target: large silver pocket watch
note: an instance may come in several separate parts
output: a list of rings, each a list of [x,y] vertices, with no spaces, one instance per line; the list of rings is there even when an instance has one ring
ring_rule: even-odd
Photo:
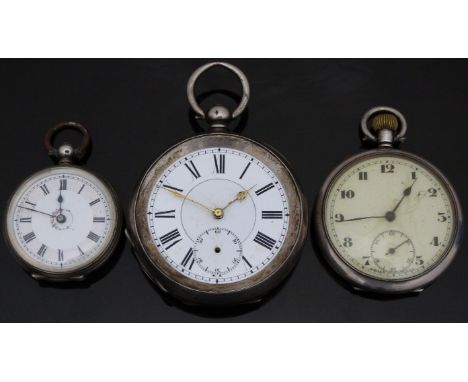
[[[315,212],[315,228],[321,249],[327,261],[338,274],[359,290],[390,294],[419,292],[432,283],[451,263],[460,245],[462,228],[462,213],[460,204],[452,185],[440,171],[427,161],[415,155],[395,148],[404,140],[407,129],[406,120],[401,113],[391,107],[376,107],[366,112],[361,121],[361,131],[364,142],[375,148],[349,158],[339,165],[327,178],[318,197]]]
[[[228,123],[243,113],[249,98],[249,86],[247,78],[238,68],[227,63],[213,62],[201,67],[194,72],[188,82],[188,97],[190,105],[199,118],[208,121],[209,131],[181,142],[170,148],[154,161],[139,184],[131,203],[129,221],[129,235],[140,263],[146,275],[164,291],[187,304],[230,305],[257,301],[278,285],[290,272],[297,261],[307,233],[308,219],[307,207],[302,191],[287,164],[272,148],[248,138],[229,132]],[[243,95],[239,106],[231,113],[225,107],[215,106],[206,115],[195,100],[194,85],[202,73],[216,65],[235,72],[243,87]]]
[[[122,225],[122,218],[117,196],[110,185],[100,177],[79,165],[87,153],[90,143],[89,132],[81,125],[74,122],[66,122],[49,129],[44,140],[49,156],[56,161],[57,165],[45,169],[34,174],[22,182],[10,199],[5,217],[4,228],[6,241],[15,257],[32,277],[39,280],[54,281],[80,281],[103,264],[111,255],[118,242]],[[66,143],[56,148],[52,144],[54,137],[60,132],[67,129],[77,130],[83,137],[81,145],[75,148]]]

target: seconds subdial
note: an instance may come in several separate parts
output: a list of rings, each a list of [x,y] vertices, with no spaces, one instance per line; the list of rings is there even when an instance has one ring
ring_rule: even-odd
[[[243,260],[243,248],[242,243],[238,237],[229,229],[216,227],[204,231],[196,240],[193,248],[194,260],[200,269],[213,277],[220,277],[229,273]]]
[[[371,257],[376,266],[384,272],[395,273],[401,272],[405,270],[413,264],[416,255],[414,246],[410,238],[402,232],[394,230],[389,230],[378,235],[373,242],[371,246]]]

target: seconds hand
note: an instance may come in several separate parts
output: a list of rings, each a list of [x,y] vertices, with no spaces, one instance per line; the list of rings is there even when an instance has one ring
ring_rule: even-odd
[[[395,247],[389,249],[387,253],[386,254],[386,255],[393,254],[397,251],[396,250],[411,240],[409,239],[406,240]]]

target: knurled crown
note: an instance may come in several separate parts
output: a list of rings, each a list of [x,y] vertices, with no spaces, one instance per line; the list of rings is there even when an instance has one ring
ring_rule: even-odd
[[[399,123],[398,119],[395,115],[388,113],[383,113],[375,116],[372,121],[372,128],[374,131],[378,131],[383,129],[387,129],[395,131],[399,129]]]

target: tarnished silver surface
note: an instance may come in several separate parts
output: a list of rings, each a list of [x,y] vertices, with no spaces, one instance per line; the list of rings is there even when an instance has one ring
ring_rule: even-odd
[[[225,68],[234,72],[239,79],[241,83],[243,91],[240,103],[236,109],[231,114],[230,118],[235,119],[244,111],[248,103],[250,95],[250,88],[248,80],[244,73],[237,67],[231,64],[223,62],[212,62],[204,65],[195,70],[188,81],[187,88],[187,95],[190,105],[200,119],[205,119],[206,117],[205,112],[201,108],[196,100],[194,88],[197,81],[201,74],[213,67],[220,66]]]
[[[81,161],[85,156],[90,148],[91,140],[88,130],[82,125],[76,122],[69,121],[57,124],[48,130],[44,138],[44,144],[49,156],[60,164],[69,164]],[[82,140],[79,146],[73,147],[67,143],[62,144],[59,148],[54,147],[53,142],[54,138],[61,132],[66,130],[74,130],[78,132],[82,135]]]
[[[322,253],[329,264],[340,276],[349,282],[358,290],[389,294],[398,294],[414,292],[419,292],[429,285],[444,272],[453,260],[461,244],[463,227],[462,209],[456,193],[448,180],[436,167],[424,159],[414,154],[394,149],[380,148],[352,156],[337,166],[327,178],[317,198],[314,213],[314,224],[315,234]],[[454,220],[454,233],[450,243],[447,247],[445,255],[441,258],[440,262],[423,274],[410,279],[399,281],[388,281],[380,280],[367,276],[348,265],[335,250],[325,228],[325,203],[333,181],[356,162],[380,156],[381,155],[394,155],[414,161],[429,169],[445,186],[452,201],[455,213]]]
[[[129,230],[128,235],[133,243],[136,255],[143,269],[149,278],[155,282],[161,289],[188,304],[223,305],[231,305],[252,302],[261,298],[279,284],[290,272],[299,258],[299,252],[303,245],[308,231],[308,214],[305,198],[290,169],[277,153],[264,145],[250,139],[232,134],[224,133],[211,133],[190,138],[172,147],[159,157],[148,169],[137,189],[131,203],[129,215]],[[194,151],[213,147],[221,147],[239,150],[255,157],[271,169],[282,184],[288,199],[290,207],[290,223],[287,236],[279,252],[270,263],[261,271],[247,279],[229,284],[209,284],[194,280],[178,272],[167,263],[152,240],[147,222],[147,204],[151,193],[158,179],[171,164]]]

